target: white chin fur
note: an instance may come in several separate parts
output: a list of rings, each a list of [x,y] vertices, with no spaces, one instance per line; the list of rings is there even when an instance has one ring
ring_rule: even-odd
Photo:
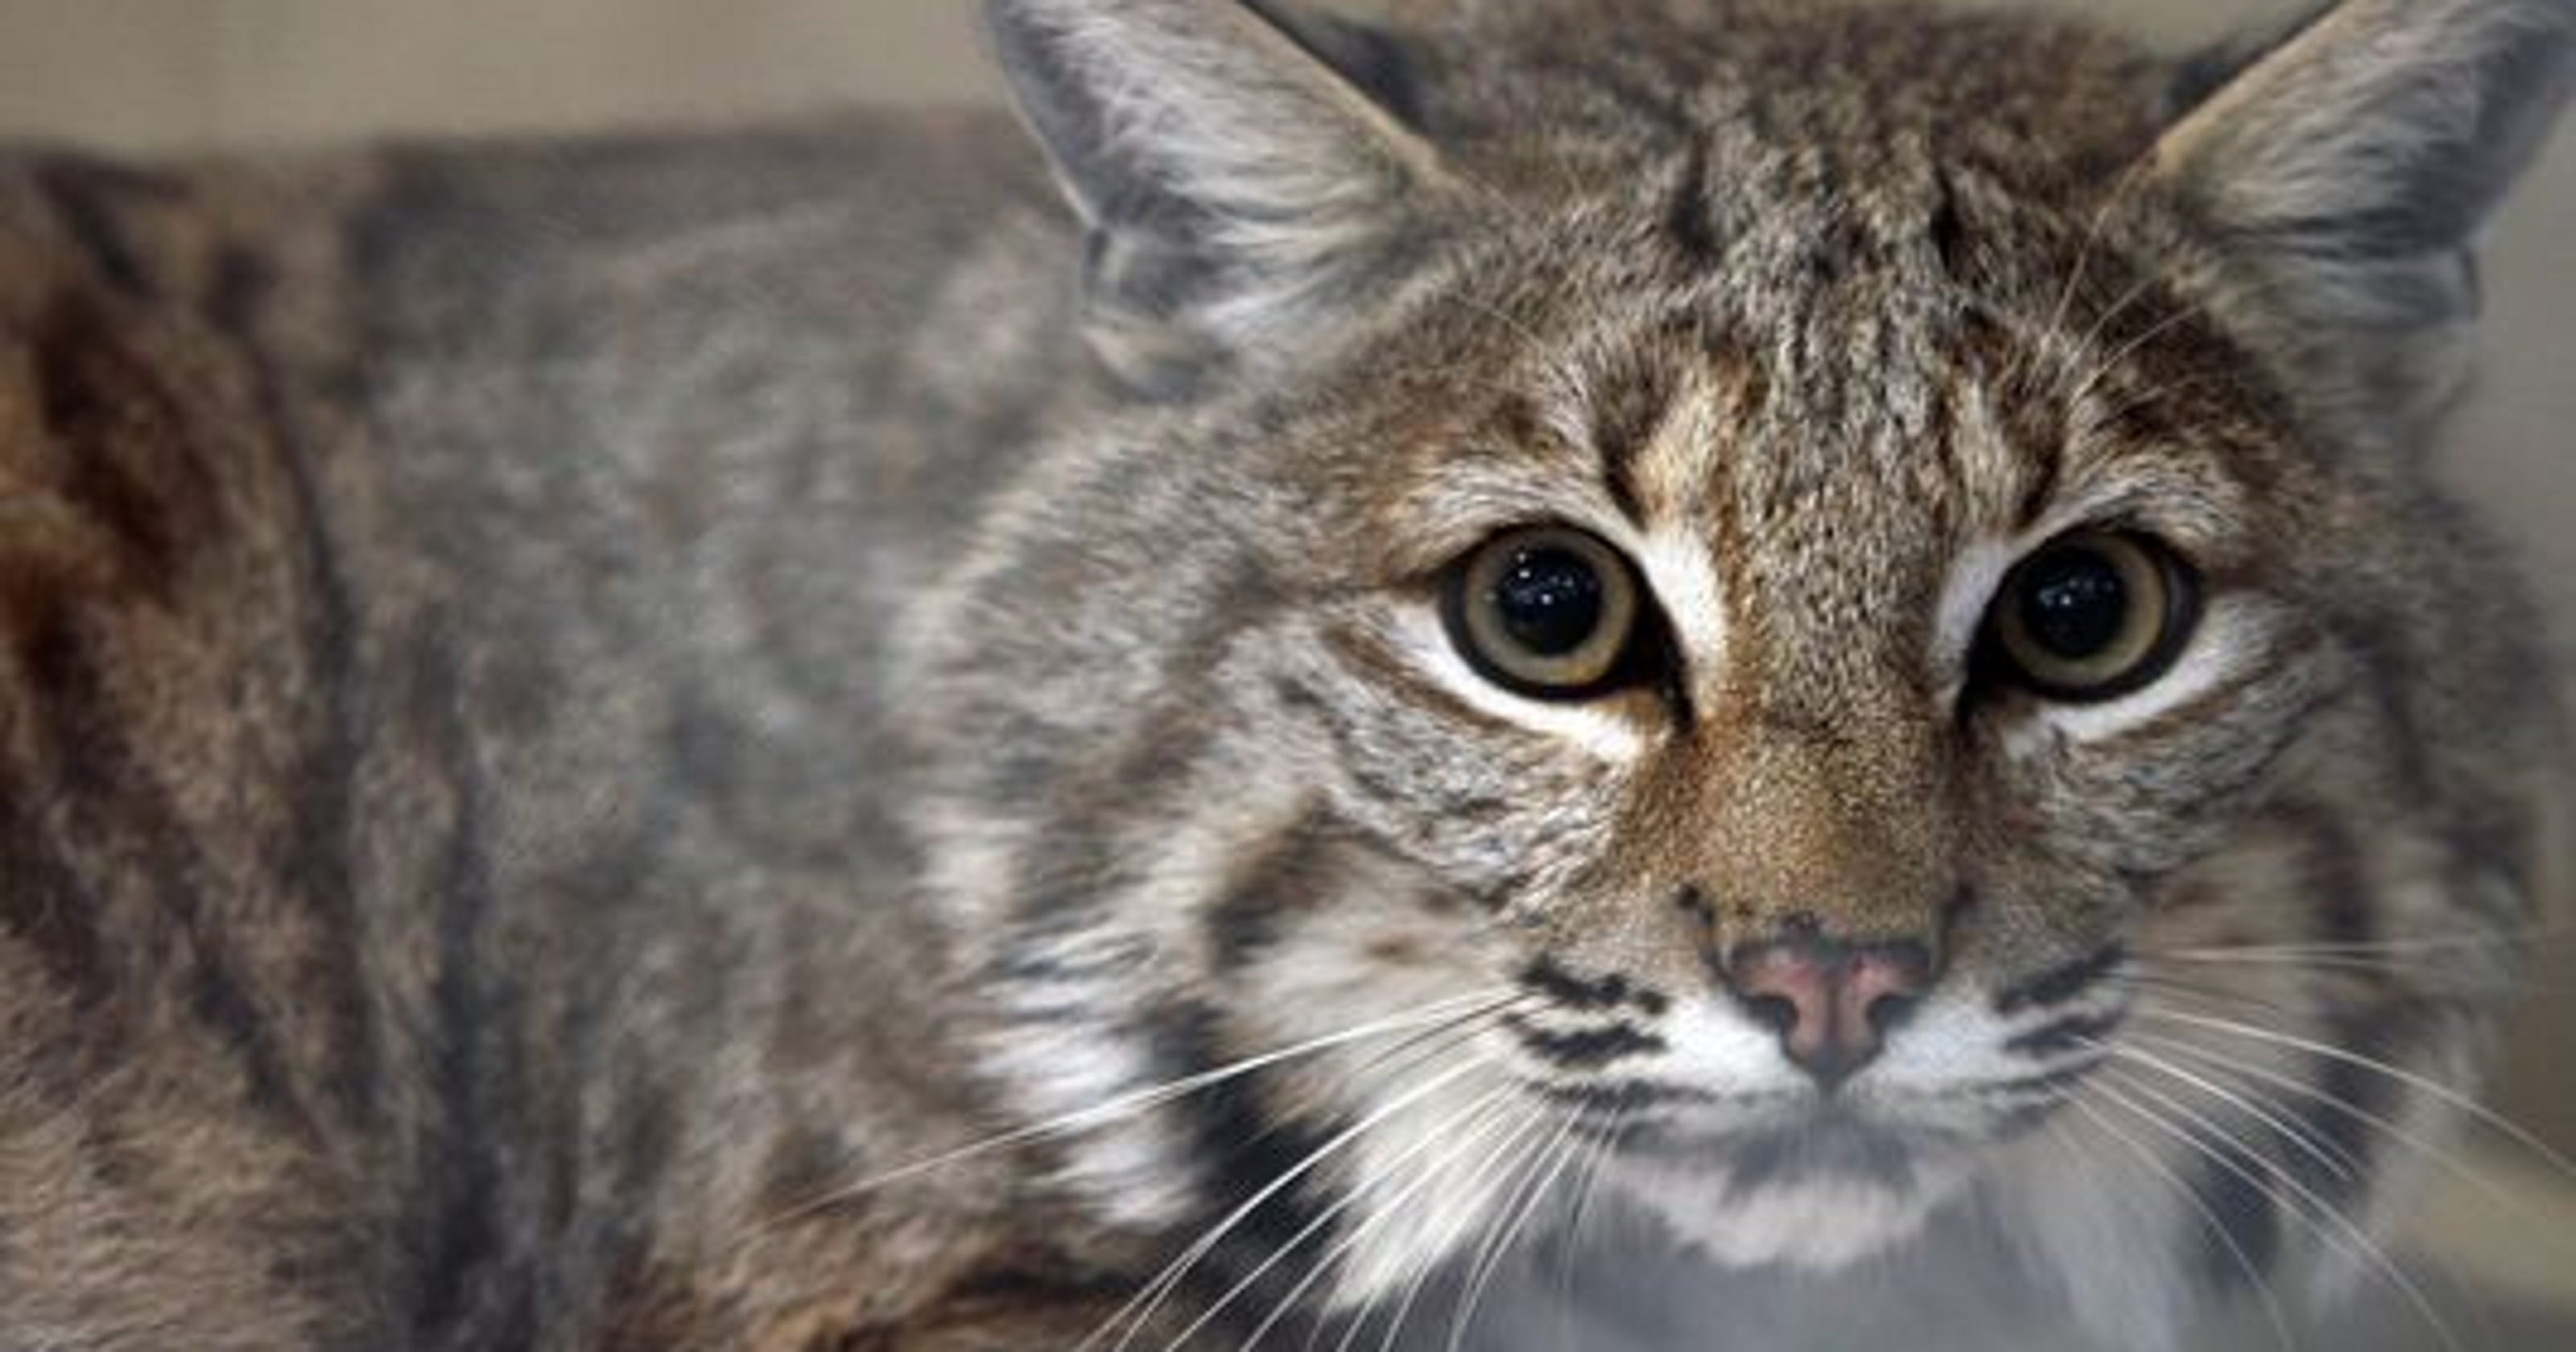
[[[1916,1236],[1942,1200],[1955,1190],[1952,1182],[1929,1174],[1902,1188],[1862,1178],[1822,1178],[1765,1186],[1741,1196],[1731,1195],[1722,1174],[1693,1172],[1682,1166],[1656,1161],[1624,1161],[1607,1176],[1646,1213],[1660,1219],[1679,1241],[1710,1261],[1728,1267],[1784,1266],[1809,1271],[1830,1272],[1885,1252]]]

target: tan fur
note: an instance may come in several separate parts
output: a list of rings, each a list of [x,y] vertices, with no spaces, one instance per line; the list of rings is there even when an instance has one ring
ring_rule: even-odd
[[[1919,1291],[1959,1293],[2003,1327],[2159,1350],[2299,1276],[2352,1274],[2334,1223],[2378,1227],[2421,1164],[2369,1121],[2437,1137],[2468,1088],[2543,880],[2557,731],[2520,586],[2422,465],[2469,317],[2465,250],[2564,98],[2565,0],[2350,4],[2265,52],[2181,65],[2080,27],[1803,0],[1471,0],[1403,6],[1387,28],[1222,0],[994,0],[996,43],[1049,162],[995,117],[877,115],[763,132],[133,169],[31,150],[0,157],[0,1348],[1008,1350],[1373,1338],[1421,1305],[1408,1335],[1507,1349],[1533,1328],[1470,1320],[1475,1300],[1605,1311],[1678,1347],[1851,1346]],[[1983,619],[2012,563],[2080,526],[2150,533],[2199,571],[2207,612],[2169,673],[2128,697],[2076,705],[1997,677]],[[1530,699],[1480,675],[1441,617],[1463,559],[1530,525],[1586,530],[1632,566],[1660,625],[1650,678],[1580,701]],[[1745,956],[1822,940],[1919,952],[1937,979],[1829,1100],[1739,984]],[[2461,945],[2457,963],[2339,962],[2428,942]],[[1994,1345],[1967,1319],[1920,1329],[1923,1347]],[[2312,136],[2314,108],[2389,109]],[[1866,1262],[1893,1305],[1835,1283]]]

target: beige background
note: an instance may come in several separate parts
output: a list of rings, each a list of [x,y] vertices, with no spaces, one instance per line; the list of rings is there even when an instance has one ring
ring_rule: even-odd
[[[997,90],[978,53],[968,0],[482,0],[397,4],[384,0],[0,0],[0,136],[44,135],[139,152],[401,134],[445,134],[739,120],[854,101],[909,102],[992,99]],[[2576,132],[2569,130],[2498,224],[2489,255],[2490,305],[2483,389],[2458,421],[2446,468],[2526,549],[2565,634],[2576,635],[2576,400]],[[2543,992],[2524,1015],[2502,1101],[2576,1153],[2576,1069],[2561,1052],[2576,1023],[2576,941],[2552,930]],[[2089,7],[2169,43],[2192,42],[2285,4],[2206,0],[2139,0]]]

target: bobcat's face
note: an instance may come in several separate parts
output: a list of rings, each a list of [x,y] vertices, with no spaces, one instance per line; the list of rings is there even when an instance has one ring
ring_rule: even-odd
[[[2409,535],[2300,444],[2284,406],[2221,332],[2137,264],[2096,255],[2074,276],[2081,224],[1931,197],[1879,204],[1887,232],[1819,247],[1809,222],[1753,221],[1699,253],[1657,223],[1690,206],[1659,202],[1508,244],[1425,292],[1334,382],[1322,416],[1273,415],[1284,482],[1330,485],[1273,571],[1297,603],[1256,683],[1318,771],[1304,827],[1316,854],[1366,857],[1359,884],[1288,897],[1244,962],[1286,984],[1316,973],[1345,995],[1311,1000],[1212,971],[1248,997],[1236,1016],[1283,1046],[1366,989],[1458,998],[1508,988],[1511,1002],[1458,1050],[1484,1064],[1433,1101],[1454,1109],[1507,1082],[1490,1116],[1534,1115],[1540,1135],[1731,1261],[1841,1262],[1897,1239],[2110,1065],[2159,949],[2197,924],[2173,882],[2260,849],[2262,808],[2300,787],[2325,732],[2384,745],[2401,737],[2356,681],[2354,616],[2389,609],[2346,541]],[[2243,900],[2237,942],[2321,940],[2319,899],[2300,878]]]
[[[1580,1233],[1595,1196],[1622,1196],[1717,1261],[1834,1266],[1888,1249],[1948,1209],[1994,1231],[2123,1338],[2296,1255],[2315,1215],[2365,1214],[2381,1194],[2367,1131],[2427,1107],[2409,1087],[2462,1062],[2502,978],[2502,942],[2534,887],[2527,731],[2546,723],[2521,662],[2519,602],[2403,455],[2448,386],[2445,306],[2461,300],[2456,212],[2404,218],[2397,127],[2346,146],[2350,192],[2320,187],[2332,138],[2265,101],[2282,81],[2362,108],[2409,72],[2362,61],[2311,69],[2310,33],[2188,113],[2126,48],[1998,23],[1612,5],[1616,55],[1567,64],[1540,10],[1475,11],[1473,71],[1383,36],[1315,24],[1276,30],[1231,6],[1002,4],[1003,49],[1091,224],[1094,338],[1112,368],[1162,402],[1072,433],[921,622],[926,722],[954,739],[944,792],[921,811],[935,872],[999,996],[991,1068],[1032,1118],[1081,1128],[1069,1170],[1114,1215],[1247,1251],[1248,1284],[1302,1253],[1318,1289],[1350,1305],[1392,1296],[1443,1263],[1480,1269],[1533,1225]],[[2473,46],[2509,35],[2464,3],[2409,17],[2365,0],[2317,34]],[[2471,944],[2457,966],[2230,961],[2433,932]],[[1376,96],[1275,63],[1299,49],[1365,72]]]

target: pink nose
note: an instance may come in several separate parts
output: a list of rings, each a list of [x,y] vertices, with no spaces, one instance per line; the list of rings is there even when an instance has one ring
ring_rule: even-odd
[[[1793,938],[1741,948],[1725,965],[1726,982],[1749,1010],[1780,1033],[1784,1053],[1829,1092],[1878,1055],[1888,1030],[1917,1003],[1936,975],[1930,950],[1916,943],[1851,945],[1803,934]]]

